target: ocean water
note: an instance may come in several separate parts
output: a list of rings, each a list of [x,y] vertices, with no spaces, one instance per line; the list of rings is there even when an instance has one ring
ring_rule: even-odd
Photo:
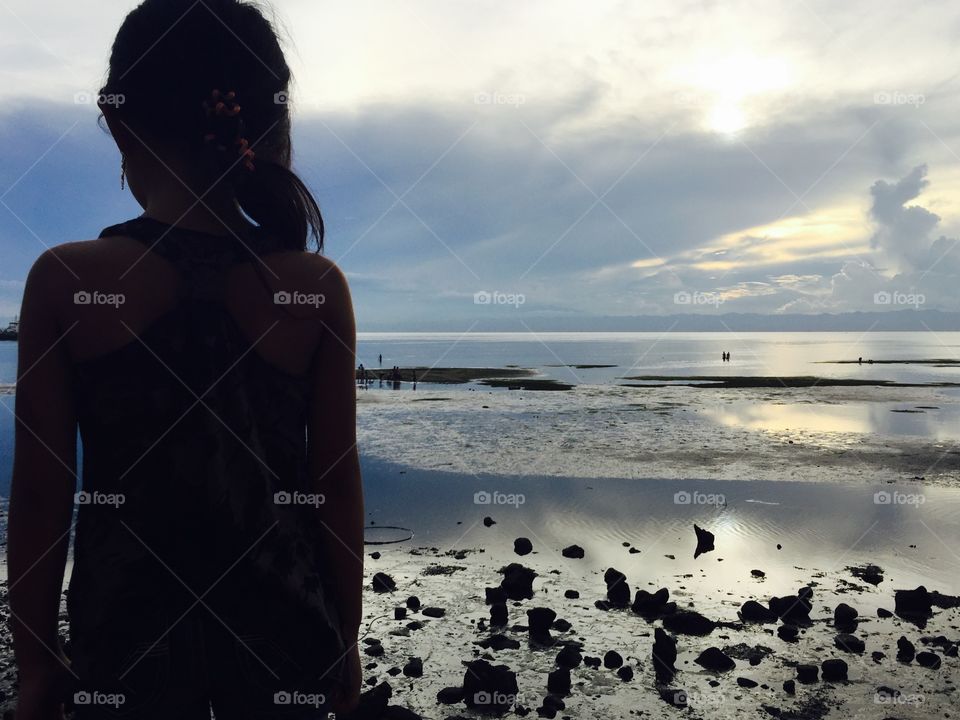
[[[960,366],[940,363],[882,364],[878,361],[960,359],[960,333],[908,333],[361,333],[358,337],[358,360],[369,369],[414,366],[437,367],[522,367],[535,369],[543,376],[579,386],[617,387],[624,377],[644,375],[679,376],[812,376],[919,383],[960,382]],[[934,410],[914,412],[912,406],[883,408],[879,413],[870,396],[871,388],[854,388],[844,403],[830,403],[812,414],[808,407],[799,412],[788,402],[761,406],[749,398],[715,408],[716,423],[755,428],[808,425],[841,433],[880,431],[891,434],[957,439],[960,432],[960,404],[939,406]],[[14,385],[16,373],[16,343],[0,341],[0,496],[7,495],[12,467]],[[576,413],[583,395],[561,393],[568,412]],[[442,385],[446,393],[477,389],[477,385]],[[939,394],[960,399],[960,388],[941,388]],[[731,352],[730,362],[721,362],[721,352]],[[608,367],[576,367],[585,365],[600,365]]]

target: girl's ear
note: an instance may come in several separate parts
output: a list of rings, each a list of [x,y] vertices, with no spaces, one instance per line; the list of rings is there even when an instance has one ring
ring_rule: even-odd
[[[118,148],[122,154],[130,154],[135,148],[137,141],[132,133],[128,128],[126,124],[117,113],[115,105],[104,104],[101,108],[105,121]]]

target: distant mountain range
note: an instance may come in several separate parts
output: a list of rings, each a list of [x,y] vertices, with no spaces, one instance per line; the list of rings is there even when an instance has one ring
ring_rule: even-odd
[[[358,318],[361,331],[376,332],[390,331],[463,332],[469,327],[474,332],[521,332],[529,330],[540,332],[759,332],[821,332],[960,331],[960,313],[932,310],[905,310],[882,312],[849,312],[833,314],[786,314],[778,315],[745,313],[650,315],[644,316],[546,316],[505,310],[496,317],[467,318],[457,324],[449,320],[439,320],[435,323],[399,324],[386,325],[380,322],[365,322],[363,317]]]

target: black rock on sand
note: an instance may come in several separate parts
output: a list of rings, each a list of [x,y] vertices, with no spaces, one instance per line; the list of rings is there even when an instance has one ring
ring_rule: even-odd
[[[697,541],[697,546],[694,555],[694,559],[698,558],[700,555],[715,550],[714,542],[715,538],[714,534],[694,524]]]

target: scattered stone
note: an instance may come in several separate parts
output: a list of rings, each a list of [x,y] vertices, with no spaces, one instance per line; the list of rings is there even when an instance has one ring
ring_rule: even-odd
[[[932,669],[936,669],[940,668],[942,662],[940,656],[934,653],[927,651],[923,651],[916,654],[916,662],[920,665]]]
[[[486,604],[505,603],[508,598],[506,593],[503,588],[498,586],[499,587],[489,587],[485,588],[485,600]]]
[[[885,657],[885,655],[883,652],[875,651],[871,653],[871,657],[874,663],[880,664]]]
[[[731,670],[736,667],[736,662],[719,649],[715,647],[710,647],[705,650],[696,658],[695,662],[706,669],[716,672],[723,672]]]
[[[380,559],[381,555],[381,553],[376,551],[369,554],[369,557],[375,560],[376,560]]]
[[[476,643],[484,649],[491,649],[497,651],[508,649],[519,649],[521,646],[520,642],[505,635],[501,634],[495,634]]]
[[[521,600],[533,598],[533,581],[537,576],[536,572],[517,563],[512,563],[499,571],[504,575],[500,586],[508,598],[512,600]]]
[[[628,682],[632,680],[634,676],[634,672],[632,667],[626,665],[621,667],[617,670],[617,674],[623,682]]]
[[[710,634],[717,626],[715,622],[694,611],[679,611],[671,615],[666,616],[663,621],[664,627],[668,630],[674,633],[690,635],[703,636]]]
[[[583,661],[585,666],[592,668],[597,669],[601,666],[602,661],[599,657],[589,656],[584,656]]]
[[[568,599],[579,599],[580,593],[575,590],[569,589],[564,592],[564,597]]]
[[[656,619],[666,615],[673,614],[676,610],[676,604],[668,602],[669,596],[669,592],[667,588],[662,588],[653,593],[641,589],[637,590],[631,608],[633,612],[638,614],[648,620]]]
[[[923,627],[927,618],[932,617],[932,600],[931,595],[924,586],[920,586],[913,590],[895,590],[895,614],[908,621]]]
[[[742,605],[738,614],[742,621],[748,623],[759,623],[764,624],[777,622],[778,616],[774,612],[755,600],[748,600]]]
[[[362,718],[380,718],[385,712],[392,696],[392,688],[388,683],[384,682],[361,694],[357,708],[351,713],[351,717]]]
[[[796,686],[795,681],[791,679],[784,682],[783,687],[784,691],[789,695],[794,695],[796,690]]]
[[[561,667],[553,671],[548,674],[547,689],[550,693],[563,696],[569,694],[571,687],[571,677],[569,669]]]
[[[497,603],[490,606],[490,620],[491,626],[498,627],[502,627],[508,625],[508,610],[505,603]]]
[[[659,687],[658,691],[662,700],[671,705],[678,708],[687,708],[687,690],[677,688]]]
[[[538,644],[547,645],[552,643],[553,639],[550,633],[550,629],[552,624],[556,618],[556,612],[551,609],[542,607],[527,610],[529,637],[531,642]]]
[[[654,635],[654,641],[652,651],[653,661],[656,677],[660,683],[668,683],[673,677],[676,671],[674,666],[677,655],[677,641],[660,628],[656,628]]]
[[[796,669],[797,671],[797,681],[798,681],[804,684],[809,684],[817,682],[818,678],[819,670],[816,665],[803,664],[799,664]]]
[[[883,580],[883,570],[879,567],[875,565],[865,565],[857,567],[847,567],[853,576],[875,586],[880,584]]]
[[[889,618],[893,616],[892,612],[884,608],[878,608],[877,613],[878,617],[884,619]]]
[[[483,519],[483,523],[485,527],[490,527],[497,523],[489,516],[485,516]]]
[[[914,660],[916,653],[915,646],[905,636],[901,636],[897,642],[898,649],[897,660],[904,663],[909,663]]]
[[[845,603],[839,603],[834,610],[834,623],[837,628],[846,630],[855,629],[857,625],[858,610]]]
[[[848,667],[846,662],[841,659],[828,659],[821,664],[822,677],[824,681],[847,681]]]
[[[622,656],[617,652],[613,650],[609,650],[603,657],[603,666],[609,669],[615,669],[621,667],[624,661]]]
[[[423,673],[423,662],[421,658],[412,656],[402,670],[403,674],[408,677],[422,677]]]
[[[374,591],[378,593],[391,592],[396,589],[395,581],[388,575],[382,572],[376,572],[372,579],[372,587]]]
[[[518,555],[523,556],[532,552],[533,548],[531,541],[527,538],[523,537],[515,538],[514,545],[514,552]]]
[[[439,703],[448,705],[462,702],[464,698],[464,688],[451,686],[441,689],[437,694],[437,699]]]
[[[557,656],[555,662],[560,667],[570,669],[577,667],[582,663],[582,656],[576,646],[568,645],[561,650]]]
[[[761,570],[757,569],[753,569],[752,571],[751,569],[751,575],[756,578],[764,578],[765,576],[765,572]]]
[[[570,545],[562,550],[563,557],[574,559],[581,559],[585,557],[584,549],[577,545]]]
[[[626,575],[613,568],[608,568],[603,577],[607,587],[607,598],[611,605],[618,607],[626,607],[630,602],[630,588],[626,581]]]
[[[464,701],[468,708],[473,708],[485,713],[503,713],[509,710],[513,700],[519,692],[515,673],[505,665],[493,665],[482,659],[466,663],[466,671],[464,676],[463,689]]]
[[[777,628],[777,635],[786,642],[796,642],[799,634],[799,628],[793,625],[782,625]]]
[[[402,620],[406,619],[407,615],[407,608],[403,607],[395,607],[394,610],[394,620]]]
[[[422,615],[433,618],[442,618],[445,614],[445,610],[441,608],[435,607],[427,607],[422,610]]]
[[[694,524],[694,528],[697,540],[697,546],[694,555],[694,560],[702,554],[715,550],[714,542],[715,538],[714,534]]]
[[[421,602],[417,596],[410,596],[406,601],[406,607],[411,610],[415,611],[419,610],[421,606]]]
[[[736,681],[739,686],[745,688],[753,688],[758,686],[757,682],[751,679],[744,677],[738,677]]]
[[[810,625],[809,613],[812,609],[812,588],[806,587],[799,590],[797,595],[771,598],[768,604],[770,609],[784,622],[795,625]]]
[[[834,642],[835,646],[840,649],[850,653],[855,653],[859,654],[865,651],[865,642],[853,635],[843,633],[836,636]]]
[[[564,619],[560,618],[560,619],[555,620],[551,627],[559,632],[566,632],[570,630],[572,626],[570,622]]]

